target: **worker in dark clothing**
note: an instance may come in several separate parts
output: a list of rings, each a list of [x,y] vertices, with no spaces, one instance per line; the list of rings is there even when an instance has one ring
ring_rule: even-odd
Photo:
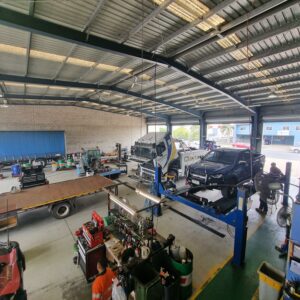
[[[106,262],[103,260],[99,260],[97,263],[97,268],[98,272],[99,272],[92,285],[92,300],[110,300],[112,297],[112,289],[113,279],[116,277],[112,270],[108,267],[106,267]]]
[[[272,162],[274,163],[271,163],[270,171],[267,175],[262,177],[261,187],[260,198],[260,203],[259,208],[255,208],[257,212],[263,215],[266,215],[268,210],[268,204],[267,199],[272,197],[272,193],[276,191],[270,191],[269,184],[271,183],[279,181],[284,175],[281,171],[276,165],[276,163]],[[275,193],[273,196],[275,197]]]
[[[268,210],[268,205],[267,200],[270,193],[270,188],[269,190],[268,184],[271,182],[270,177],[266,176],[262,178],[262,185],[261,183],[262,188],[260,194],[260,203],[259,208],[256,208],[256,211],[261,214],[264,215],[266,215]]]
[[[280,177],[284,176],[284,175],[278,167],[277,167],[275,162],[272,162],[271,165],[270,169],[270,173],[268,173],[272,176],[276,177]]]

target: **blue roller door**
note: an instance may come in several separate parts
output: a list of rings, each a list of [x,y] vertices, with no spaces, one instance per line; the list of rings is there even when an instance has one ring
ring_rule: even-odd
[[[63,131],[0,131],[0,160],[12,160],[30,157],[32,158],[37,157],[42,157],[51,156],[57,154],[65,155],[65,137]]]

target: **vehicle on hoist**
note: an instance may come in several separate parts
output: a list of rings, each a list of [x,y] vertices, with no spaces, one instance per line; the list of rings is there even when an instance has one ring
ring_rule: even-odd
[[[160,132],[156,133],[148,133],[137,141],[131,149],[131,160],[139,162],[137,174],[140,179],[144,181],[153,181],[156,166],[160,166],[162,169],[162,174],[165,175],[167,174],[171,176],[176,180],[181,176],[185,175],[188,166],[199,160],[203,156],[207,153],[207,150],[200,149],[196,150],[192,150],[183,143],[173,138],[170,133],[163,133]]]
[[[221,190],[223,197],[228,198],[233,197],[236,192],[236,185],[248,179],[253,179],[258,172],[263,169],[265,161],[265,156],[261,154],[251,152],[247,149],[238,149],[221,148],[210,151],[198,162],[189,166],[187,177],[187,182],[193,186],[202,186],[206,188],[218,188]]]

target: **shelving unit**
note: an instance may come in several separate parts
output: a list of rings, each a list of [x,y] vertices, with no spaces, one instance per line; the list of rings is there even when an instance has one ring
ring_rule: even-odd
[[[283,299],[286,300],[296,299],[300,299],[300,292],[299,294],[300,288],[300,201],[293,203],[292,221],[290,238],[289,245],[287,263],[286,276]],[[294,284],[296,288],[290,288]]]

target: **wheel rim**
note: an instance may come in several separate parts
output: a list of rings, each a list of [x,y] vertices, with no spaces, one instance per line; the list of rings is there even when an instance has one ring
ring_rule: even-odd
[[[69,211],[69,207],[66,205],[62,206],[60,206],[57,211],[58,215],[62,217],[66,216],[67,215]]]

